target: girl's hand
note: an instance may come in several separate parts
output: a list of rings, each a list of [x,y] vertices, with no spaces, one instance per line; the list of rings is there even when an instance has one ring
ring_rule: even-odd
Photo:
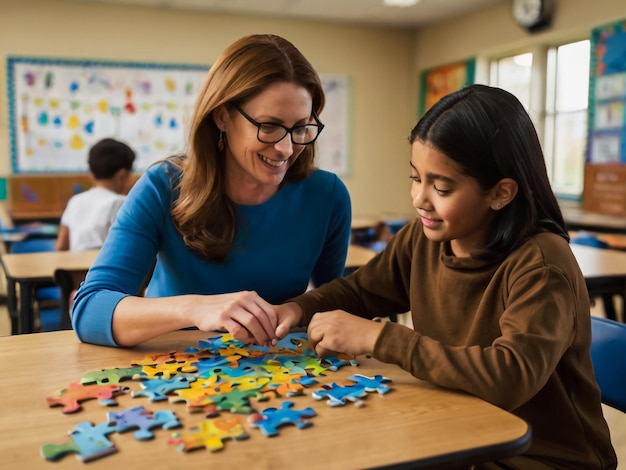
[[[189,311],[194,326],[203,331],[226,330],[237,340],[247,343],[255,343],[261,345],[269,345],[276,337],[276,330],[278,323],[278,318],[275,307],[264,300],[253,290],[226,294],[201,296],[194,296]]]
[[[377,339],[383,327],[382,323],[357,317],[341,310],[318,313],[313,316],[308,328],[308,335],[312,346],[317,354],[322,357],[339,353],[355,356],[372,353]]]
[[[274,307],[278,318],[278,325],[275,332],[276,338],[283,338],[289,333],[290,329],[300,323],[302,316],[302,311],[299,305],[294,302],[291,302],[280,305]]]

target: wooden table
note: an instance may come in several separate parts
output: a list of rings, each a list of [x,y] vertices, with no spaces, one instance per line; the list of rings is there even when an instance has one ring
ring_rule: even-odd
[[[166,442],[172,431],[155,429],[153,441],[136,441],[130,433],[108,435],[120,452],[88,463],[89,468],[202,469],[352,469],[403,465],[407,468],[442,468],[516,455],[522,452],[530,445],[531,433],[529,426],[517,417],[475,397],[435,387],[416,379],[399,368],[360,356],[358,367],[347,366],[320,378],[320,382],[339,382],[356,373],[372,376],[380,374],[391,379],[392,390],[385,395],[369,394],[361,408],[350,403],[341,407],[330,407],[323,401],[312,400],[308,389],[306,396],[292,397],[296,410],[312,406],[317,412],[309,428],[281,427],[279,436],[269,438],[242,422],[250,437],[246,440],[225,442],[225,447],[220,453],[200,450],[184,454]],[[4,386],[0,387],[0,438],[3,468],[75,468],[86,469],[71,453],[54,465],[44,460],[39,453],[40,446],[49,443],[63,443],[70,440],[66,433],[81,421],[106,422],[106,411],[120,411],[135,406],[144,406],[149,410],[168,409],[174,411],[185,428],[198,424],[205,416],[201,413],[188,414],[185,405],[166,401],[153,402],[125,394],[117,397],[118,406],[114,408],[102,407],[95,399],[84,402],[82,411],[65,416],[58,407],[48,408],[45,397],[79,379],[83,373],[107,367],[128,367],[131,361],[141,359],[150,354],[177,351],[198,346],[197,341],[212,336],[198,331],[181,331],[169,334],[132,349],[117,349],[79,343],[71,331],[0,337],[0,359],[3,365]],[[279,407],[282,399],[274,398],[267,402],[251,403],[259,408]],[[123,381],[133,389],[139,389],[137,381]]]
[[[354,244],[349,244],[345,268],[349,270],[357,268],[365,264],[375,256],[376,256],[377,252],[369,248]]]
[[[594,213],[575,208],[567,207],[562,207],[561,210],[568,230],[583,230],[595,232],[614,233],[619,233],[626,234],[626,217]]]
[[[585,279],[588,290],[591,297],[602,296],[607,318],[616,319],[616,310],[613,304],[612,295],[617,294],[626,297],[626,252],[617,250],[605,249],[592,247],[571,243],[570,246],[577,260]]]
[[[7,304],[12,323],[12,334],[21,333],[31,333],[33,329],[33,300],[34,290],[37,285],[53,282],[53,275],[56,268],[77,269],[88,269],[94,262],[100,250],[96,249],[82,252],[73,252],[69,251],[26,253],[4,254],[0,257],[0,261],[3,265],[7,281]],[[19,285],[19,310],[18,306],[17,285]]]

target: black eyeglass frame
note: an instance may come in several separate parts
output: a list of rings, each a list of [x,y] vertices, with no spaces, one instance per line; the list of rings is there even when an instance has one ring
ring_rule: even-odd
[[[309,145],[314,143],[321,133],[325,126],[319,119],[315,113],[311,113],[316,123],[312,124],[299,125],[289,128],[281,124],[272,122],[258,122],[250,116],[235,102],[230,102],[231,105],[248,121],[252,124],[257,127],[257,140],[263,143],[270,144],[274,144],[279,142],[285,138],[288,134],[293,145]],[[299,128],[303,128],[307,126],[314,126],[318,128],[317,135],[309,142],[306,143],[294,142],[293,131]],[[273,141],[264,140],[260,138],[260,131],[262,125],[270,125],[275,127],[279,127],[285,130],[285,134],[280,139]]]

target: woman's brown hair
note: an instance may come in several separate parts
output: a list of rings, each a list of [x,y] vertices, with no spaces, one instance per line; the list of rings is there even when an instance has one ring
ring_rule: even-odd
[[[172,220],[187,246],[201,254],[208,260],[224,262],[234,241],[236,229],[236,206],[226,193],[225,170],[225,153],[218,149],[219,131],[211,115],[218,106],[234,102],[240,103],[252,98],[274,83],[287,82],[302,86],[310,92],[312,99],[312,112],[319,116],[325,104],[325,97],[318,74],[310,63],[292,43],[276,35],[248,35],[229,46],[211,68],[201,89],[190,124],[187,158],[171,160],[182,168],[182,175],[178,189],[180,193],[172,208]],[[285,181],[303,180],[314,169],[315,145],[308,145],[285,174]]]

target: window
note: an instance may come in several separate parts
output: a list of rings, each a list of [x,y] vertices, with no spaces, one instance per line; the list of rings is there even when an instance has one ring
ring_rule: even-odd
[[[582,195],[584,175],[585,149],[587,138],[587,120],[589,76],[590,41],[587,40],[550,48],[548,52],[544,150],[554,191],[561,195],[577,196]]]
[[[525,53],[523,54],[502,58],[491,63],[491,84],[504,89],[515,95],[529,112],[530,108],[531,84],[531,73],[533,58],[533,53]]]
[[[541,53],[528,52],[491,61],[490,74],[490,83],[513,93],[521,102],[529,113],[536,127],[542,144],[548,172],[554,191],[560,197],[578,198],[582,195],[584,175],[585,151],[587,136],[587,119],[589,75],[590,40],[585,40],[547,48]]]

